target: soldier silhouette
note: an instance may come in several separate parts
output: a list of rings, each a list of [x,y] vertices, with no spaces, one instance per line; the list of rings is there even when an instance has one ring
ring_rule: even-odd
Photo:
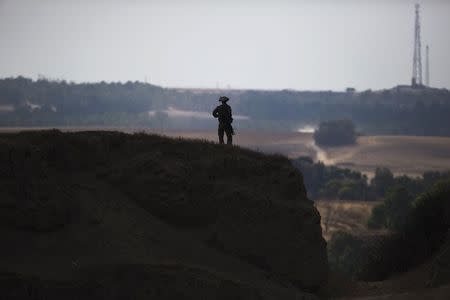
[[[232,135],[234,135],[234,131],[231,124],[233,120],[231,107],[225,102],[229,102],[229,98],[225,96],[220,96],[219,101],[223,103],[214,109],[213,114],[214,118],[218,118],[219,123],[218,128],[219,143],[224,145],[224,132],[227,137],[227,144],[232,145]]]

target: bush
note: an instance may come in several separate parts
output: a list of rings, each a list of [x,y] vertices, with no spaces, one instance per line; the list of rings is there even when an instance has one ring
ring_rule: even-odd
[[[361,257],[363,243],[360,239],[346,232],[338,231],[332,235],[327,247],[329,263],[331,270],[343,273],[351,277],[357,277],[361,267],[362,263],[362,255]]]
[[[355,197],[354,188],[353,190],[352,186],[346,185],[339,189],[338,195],[339,199],[356,200],[357,200],[357,197]]]
[[[337,196],[340,189],[341,189],[342,185],[341,181],[336,179],[331,179],[333,180],[328,181],[323,188],[319,191],[320,196],[328,198],[332,198]]]
[[[408,235],[413,235],[422,242],[428,246],[426,250],[428,253],[432,253],[440,247],[444,240],[450,228],[450,180],[444,180],[446,181],[441,181],[434,185],[433,188],[417,197],[412,204],[412,209],[406,230]]]
[[[385,211],[385,224],[388,229],[397,230],[403,229],[411,209],[411,204],[413,200],[410,194],[405,188],[401,187],[394,187],[388,191],[387,195],[384,201]]]
[[[384,204],[382,204],[375,206],[372,210],[372,212],[370,217],[368,221],[368,227],[371,229],[380,229],[384,227],[385,227],[385,208]]]
[[[383,203],[373,208],[371,216],[368,222],[369,228],[386,228],[398,231],[403,229],[411,209],[411,204],[413,199],[409,192],[403,187],[397,187],[399,186],[389,189]]]
[[[406,224],[400,233],[397,246],[401,251],[401,256],[405,265],[410,267],[418,264],[430,257],[443,245],[450,227],[450,180],[445,180],[437,183],[431,188],[417,197],[412,203],[409,215]]]
[[[371,186],[373,189],[376,195],[383,197],[386,193],[389,188],[393,186],[395,182],[393,173],[387,168],[376,168],[375,175],[372,179],[371,182]]]
[[[358,237],[344,232],[336,232],[329,241],[328,246],[328,257],[331,270],[344,274],[356,280],[371,281],[376,281],[383,280],[393,273],[407,271],[409,260],[408,256],[403,253],[409,248],[405,247],[404,240],[401,235],[383,236]]]
[[[337,146],[350,144],[354,144],[356,141],[356,136],[355,127],[352,121],[348,120],[336,120],[334,121],[320,122],[318,130],[317,129],[314,134],[314,137],[316,144],[320,145]]]
[[[371,241],[363,242],[361,247],[354,248],[362,252],[354,254],[359,266],[352,266],[351,270],[357,270],[351,275],[362,280],[382,280],[394,273],[404,272],[428,259],[438,251],[445,241],[450,225],[450,180],[445,180],[437,183],[430,189],[411,202],[412,197],[408,191],[398,187],[389,191],[386,201],[381,205],[374,208],[368,225],[372,228],[389,227],[397,228],[398,232],[392,235],[378,238]],[[329,249],[330,263],[338,253],[338,257],[345,258],[344,253],[350,251],[332,245],[330,240],[330,247],[334,247],[340,251]],[[350,269],[344,266],[352,262],[341,263],[334,265],[346,272]],[[347,237],[347,242],[352,239]]]

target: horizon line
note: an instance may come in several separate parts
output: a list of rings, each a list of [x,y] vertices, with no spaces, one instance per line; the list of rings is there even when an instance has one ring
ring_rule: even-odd
[[[327,89],[309,89],[281,88],[234,88],[230,86],[228,87],[188,86],[166,86],[153,83],[145,80],[109,81],[104,80],[94,81],[79,81],[47,77],[39,74],[36,79],[32,77],[28,77],[21,75],[2,77],[0,77],[0,80],[23,78],[35,82],[41,81],[56,82],[65,82],[69,84],[81,85],[82,84],[98,84],[102,83],[111,84],[119,84],[124,85],[128,83],[134,83],[145,84],[165,89],[178,90],[202,91],[217,92],[240,92],[251,91],[274,92],[284,91],[299,92],[324,92],[345,93],[349,93],[346,89],[354,89],[353,93],[372,92],[389,90],[400,87],[409,87],[414,88],[410,85],[400,83],[389,88],[372,89],[372,88],[363,89],[359,90],[351,86],[343,87],[345,88],[339,90]],[[427,86],[424,85],[423,87],[431,89],[450,90],[446,87],[440,87],[442,88]]]

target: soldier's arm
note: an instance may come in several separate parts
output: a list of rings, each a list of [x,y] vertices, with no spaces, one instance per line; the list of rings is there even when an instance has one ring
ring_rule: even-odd
[[[232,110],[230,106],[229,109],[229,114],[230,124],[233,120],[232,115]]]
[[[219,113],[218,112],[218,107],[216,107],[213,111],[212,115],[213,115],[214,118],[218,118]]]

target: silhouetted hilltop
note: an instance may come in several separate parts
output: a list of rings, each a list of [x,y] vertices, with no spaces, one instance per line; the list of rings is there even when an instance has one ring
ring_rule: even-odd
[[[321,234],[319,214],[307,198],[301,174],[292,167],[288,159],[280,156],[270,156],[236,147],[226,147],[203,141],[190,141],[143,134],[130,135],[116,132],[88,132],[66,133],[54,130],[0,135],[0,232],[2,239],[0,250],[0,294],[12,299],[233,299],[314,299],[312,292],[325,283],[328,271],[325,244]]]

